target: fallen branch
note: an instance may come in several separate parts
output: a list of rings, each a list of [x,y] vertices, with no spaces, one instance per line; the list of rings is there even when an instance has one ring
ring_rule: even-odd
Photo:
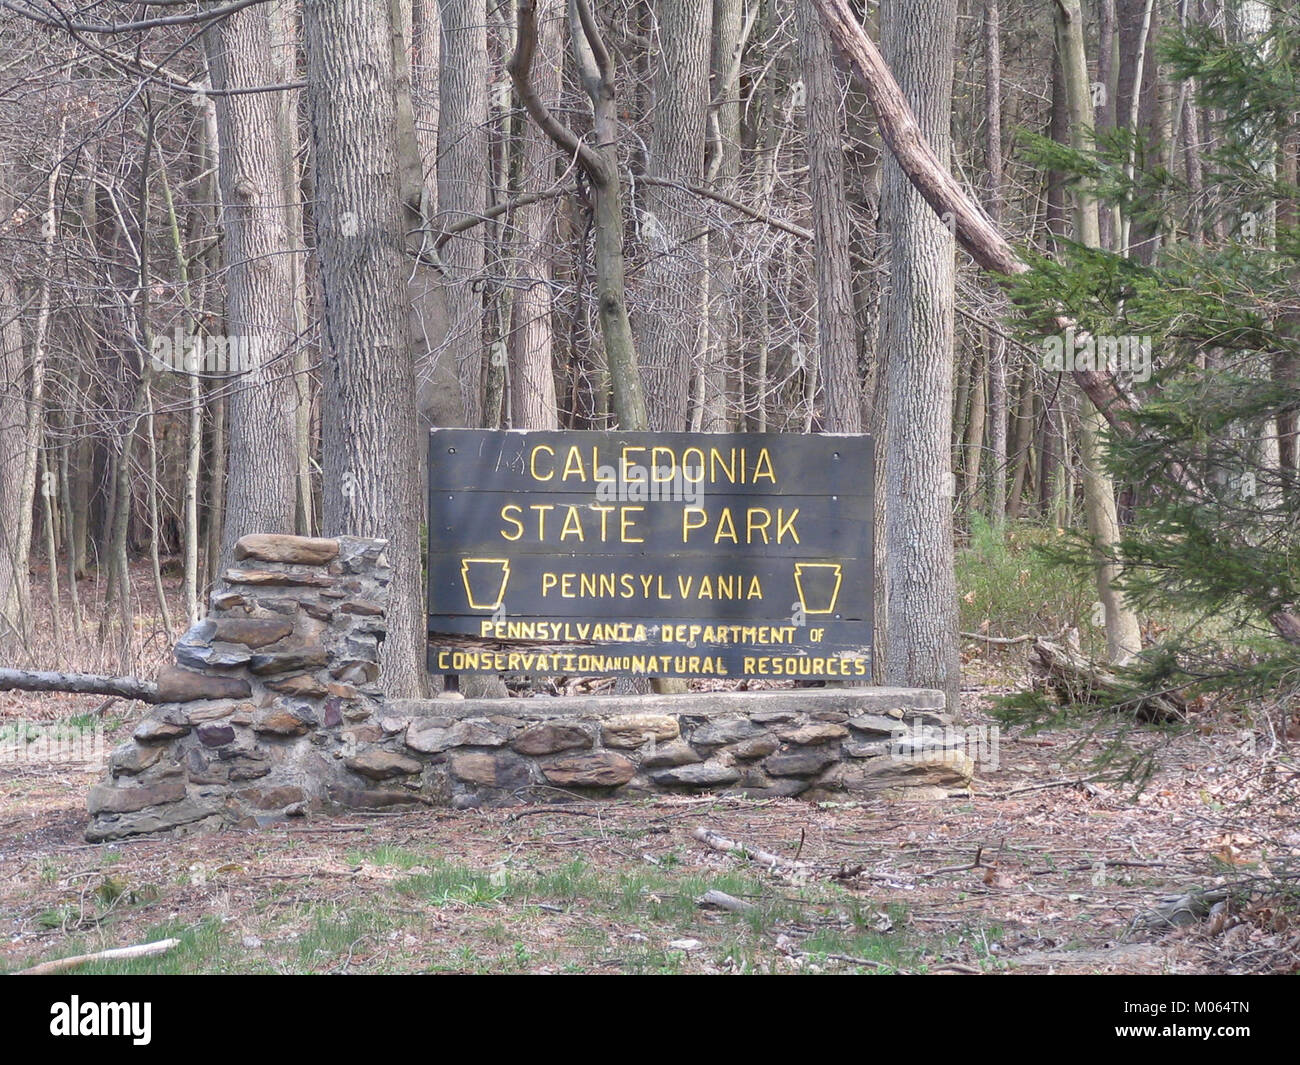
[[[693,837],[715,850],[725,853],[738,855],[743,857],[773,871],[801,871],[807,868],[806,863],[794,862],[764,851],[748,847],[728,839],[701,826],[696,828],[692,833]]]
[[[982,863],[983,849],[983,844],[977,850],[972,864],[957,866],[946,866],[930,871],[917,874],[920,878],[928,878],[950,873],[954,873],[989,868]]]
[[[176,938],[169,938],[163,940],[121,948],[115,948],[88,954],[71,956],[42,963],[26,969],[18,971],[15,975],[45,975],[66,971],[91,962],[127,960],[160,955],[168,952],[180,944],[180,940]]]
[[[1138,718],[1149,721],[1170,721],[1184,719],[1186,704],[1173,692],[1133,693],[1113,672],[1073,650],[1040,638],[1034,642],[1030,663],[1042,686],[1053,692],[1063,701],[1071,703],[1093,703],[1106,700],[1118,708],[1131,708]]]
[[[65,692],[108,695],[154,703],[160,702],[157,684],[134,677],[74,673],[42,672],[0,668],[0,690],[16,690],[42,692]]]
[[[1015,637],[998,637],[977,633],[964,631],[959,634],[965,638],[981,640],[994,645],[1003,646],[1011,646],[1028,642],[1036,638],[1033,634],[1026,634]]]
[[[1068,778],[1018,787],[1005,792],[987,793],[982,794],[981,798],[999,800],[1021,794],[1058,787],[1077,786],[1085,786],[1093,781],[1106,779],[1105,773],[1083,778]]]
[[[746,914],[758,911],[756,907],[750,903],[724,892],[715,889],[711,889],[697,899],[696,904],[703,908],[715,908],[735,913]]]

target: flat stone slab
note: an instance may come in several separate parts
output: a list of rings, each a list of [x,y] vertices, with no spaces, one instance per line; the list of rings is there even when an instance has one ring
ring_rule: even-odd
[[[897,710],[910,715],[919,710],[942,715],[945,695],[940,690],[881,687],[804,688],[757,692],[693,692],[681,695],[636,695],[630,696],[584,695],[520,699],[390,700],[386,703],[389,713],[423,716],[466,718],[508,715],[539,721],[567,718],[611,718],[629,715],[659,715],[712,717],[726,715],[754,716],[756,712],[788,710],[794,712],[838,711],[852,716],[871,715],[898,717]]]

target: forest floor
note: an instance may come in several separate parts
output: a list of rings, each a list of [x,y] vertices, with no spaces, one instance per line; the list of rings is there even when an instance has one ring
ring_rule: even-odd
[[[432,810],[296,820],[261,830],[92,845],[84,842],[86,792],[103,775],[107,751],[127,736],[145,707],[89,697],[5,695],[0,710],[0,972],[51,959],[177,935],[181,946],[161,958],[105,964],[82,971],[188,973],[640,972],[1183,973],[1279,973],[1300,971],[1300,830],[1295,749],[1261,736],[1244,745],[1240,718],[1202,713],[1191,730],[1132,732],[1127,742],[1156,753],[1158,769],[1142,790],[1098,777],[1090,758],[1108,738],[1064,729],[1028,735],[1003,729],[996,762],[980,765],[972,798],[925,803],[667,798],[463,812]],[[54,719],[75,730],[105,722],[104,757],[84,764],[46,762],[22,752],[23,722]],[[988,723],[991,699],[1016,681],[1016,653],[969,658],[964,723]],[[1150,916],[1168,896],[1231,886],[1229,903],[1178,928]],[[700,826],[796,864],[776,874],[735,853],[714,851],[692,836]],[[749,904],[742,914],[705,908],[697,900],[713,889]]]

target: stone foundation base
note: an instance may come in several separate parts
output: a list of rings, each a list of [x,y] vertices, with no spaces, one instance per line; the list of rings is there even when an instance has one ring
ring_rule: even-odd
[[[857,688],[620,697],[589,696],[554,699],[394,701],[388,705],[370,749],[353,760],[357,770],[384,782],[383,795],[420,794],[458,809],[573,797],[643,797],[656,794],[709,792],[750,797],[800,796],[817,801],[856,796],[933,799],[968,793],[973,767],[965,752],[943,747],[947,718],[941,692],[915,689]]]
[[[236,545],[236,563],[212,598],[212,612],[177,642],[174,665],[157,679],[165,702],[155,707],[110,759],[108,778],[89,793],[89,841],[221,826],[257,826],[317,809],[371,809],[415,803],[466,808],[581,798],[708,792],[756,797],[799,796],[814,800],[859,797],[934,799],[967,792],[974,770],[968,755],[950,744],[942,692],[916,689],[842,688],[620,697],[385,700],[378,668],[390,574],[380,540],[249,536]]]

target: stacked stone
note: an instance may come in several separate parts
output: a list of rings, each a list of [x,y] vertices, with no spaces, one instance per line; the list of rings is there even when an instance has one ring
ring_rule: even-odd
[[[381,540],[254,535],[240,540],[206,618],[193,626],[175,646],[175,662],[157,678],[161,701],[111,756],[107,780],[91,789],[88,840],[231,825],[259,826],[318,807],[371,809],[413,803],[469,808],[578,797],[631,797],[701,791],[756,797],[935,799],[968,793],[974,766],[950,727],[941,691],[877,688],[701,693],[679,696],[385,701],[378,662],[391,574]]]
[[[329,799],[331,786],[350,777],[342,763],[382,701],[378,661],[391,573],[384,556],[385,541],[353,538],[322,539],[275,535],[251,535],[235,544],[235,562],[212,597],[210,615],[190,628],[174,649],[175,665],[164,668],[157,681],[161,701],[135,729],[132,740],[111,754],[108,779],[91,790],[89,840],[101,840],[165,830],[190,830],[222,824],[262,824]]]
[[[943,713],[943,693],[929,690],[867,689],[805,689],[759,693],[699,693],[688,696],[600,697],[463,702],[395,701],[384,712],[373,747],[349,759],[351,768],[377,782],[419,779],[427,800],[460,808],[508,805],[566,794],[585,796],[640,797],[654,794],[709,791],[751,797],[801,796],[818,801],[856,796],[904,799],[933,799],[968,794],[974,767]],[[388,790],[385,802],[403,801],[403,792]]]

